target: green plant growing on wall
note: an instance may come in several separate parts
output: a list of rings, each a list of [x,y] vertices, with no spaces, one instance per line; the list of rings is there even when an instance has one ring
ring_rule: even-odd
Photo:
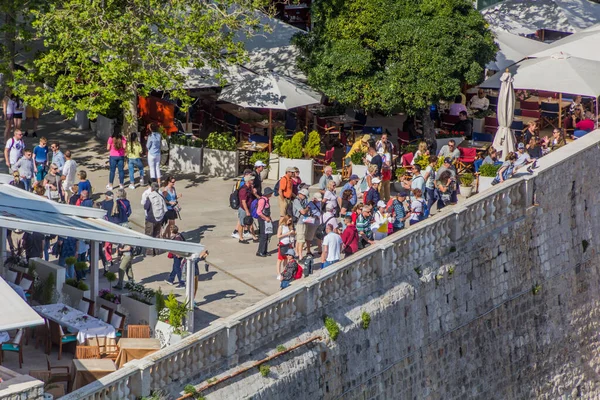
[[[340,332],[340,328],[336,321],[331,317],[327,316],[325,316],[324,321],[326,330],[328,331],[329,335],[332,340],[336,341],[338,336]]]
[[[455,271],[455,267],[453,266],[451,267],[449,267],[448,271],[448,275],[451,276],[453,275]]]
[[[364,165],[364,163],[363,159],[366,155],[366,153],[359,151],[357,151],[350,156],[351,161],[353,165]]]
[[[532,293],[533,295],[537,295],[541,290],[541,285],[537,284],[536,284],[532,286]]]
[[[269,153],[267,152],[254,152],[249,161],[250,165],[254,165],[257,161],[262,161],[265,165],[269,166]]]
[[[259,370],[260,374],[264,377],[266,377],[269,375],[270,371],[270,366],[267,364],[262,364],[259,366]]]
[[[210,149],[226,151],[235,151],[237,146],[237,142],[235,137],[233,136],[231,132],[225,132],[221,133],[215,132],[211,132],[208,136],[206,140],[206,147]]]
[[[288,349],[283,345],[279,345],[276,347],[276,351],[279,353],[283,352],[284,351]]]
[[[319,133],[315,131],[313,131],[308,134],[308,139],[304,147],[304,155],[306,159],[312,159],[320,155],[321,147],[321,139]]]
[[[294,159],[302,159],[303,155],[303,149],[304,133],[300,132],[296,132],[291,139],[285,140],[281,146],[281,156],[285,158]]]
[[[371,317],[370,314],[365,311],[363,311],[361,315],[361,325],[362,329],[366,330],[369,326],[371,321]]]
[[[496,177],[498,169],[499,170],[501,166],[502,165],[485,164],[480,166],[479,171],[480,176],[485,177]]]

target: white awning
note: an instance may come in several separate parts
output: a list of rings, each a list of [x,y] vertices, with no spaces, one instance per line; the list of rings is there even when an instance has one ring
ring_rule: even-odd
[[[496,41],[499,46],[499,50],[496,55],[496,61],[493,61],[487,64],[486,68],[496,71],[502,71],[507,67],[516,63],[530,56],[535,53],[545,49],[549,46],[542,42],[507,32],[500,31],[494,33]]]
[[[108,242],[163,250],[186,254],[200,253],[204,247],[198,243],[196,243],[154,238],[124,227],[109,222],[104,219],[106,212],[100,209],[81,207],[57,203],[7,184],[0,184],[0,227],[60,236],[100,242]]]
[[[3,278],[0,278],[0,297],[2,300],[2,312],[0,312],[0,331],[6,331],[26,327],[42,325],[44,322],[40,315],[36,312],[20,297],[18,293],[9,286]]]
[[[576,33],[556,41],[548,46],[546,49],[531,54],[532,57],[543,57],[550,56],[558,52],[566,53],[572,56],[591,60],[600,61],[600,33],[600,25],[598,25],[589,30]]]

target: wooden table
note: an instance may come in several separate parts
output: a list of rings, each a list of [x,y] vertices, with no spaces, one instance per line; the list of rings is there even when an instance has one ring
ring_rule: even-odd
[[[456,147],[469,148],[473,148],[479,151],[483,152],[487,151],[490,146],[491,148],[492,142],[482,141],[464,140]]]
[[[241,171],[247,167],[253,170],[253,165],[250,165],[249,161],[251,157],[253,152],[260,152],[267,151],[268,147],[268,143],[260,143],[258,142],[254,145],[247,141],[243,141],[238,143],[237,150],[239,154],[239,166]]]
[[[74,359],[72,362],[73,390],[76,390],[93,382],[117,370],[115,363],[109,359]]]
[[[222,104],[218,104],[217,107],[221,108],[226,112],[233,115],[243,121],[262,120],[264,116],[254,111],[233,104],[227,103]]]
[[[140,359],[159,350],[160,350],[160,343],[159,339],[151,338],[123,338],[119,340],[119,353],[115,362],[118,368],[120,368],[126,363],[135,359]]]
[[[539,104],[543,103],[541,102],[547,103],[559,104],[559,99],[551,98],[549,101],[547,97],[545,97],[532,96],[524,101],[529,102],[536,102]],[[560,104],[563,109],[570,107],[571,102],[569,101],[564,100],[560,102]]]
[[[254,128],[264,129],[268,129],[269,127],[269,122],[267,118],[266,120],[256,121],[250,123],[248,124]],[[272,128],[274,129],[278,127],[284,126],[284,124],[280,121],[273,120],[272,123]]]

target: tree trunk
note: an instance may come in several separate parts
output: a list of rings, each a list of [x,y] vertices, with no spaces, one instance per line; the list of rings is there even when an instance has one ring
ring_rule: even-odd
[[[123,106],[123,128],[122,132],[124,136],[129,137],[130,132],[138,132],[138,113],[137,108],[138,104],[137,99],[138,99],[137,88],[131,88],[130,96],[127,102]]]
[[[11,82],[13,78],[13,74],[15,67],[14,60],[16,53],[16,21],[14,17],[11,13],[12,10],[5,12],[4,43],[6,54],[6,70],[4,79],[4,83]]]
[[[422,109],[422,118],[421,118],[423,125],[423,132],[424,138],[428,145],[430,149],[437,150],[437,144],[435,138],[435,134],[434,123],[431,118],[429,108]]]

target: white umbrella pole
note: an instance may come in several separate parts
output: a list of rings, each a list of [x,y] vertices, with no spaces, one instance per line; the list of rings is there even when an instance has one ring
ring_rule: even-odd
[[[559,93],[559,118],[558,122],[559,128],[562,128],[562,93],[563,92]]]

